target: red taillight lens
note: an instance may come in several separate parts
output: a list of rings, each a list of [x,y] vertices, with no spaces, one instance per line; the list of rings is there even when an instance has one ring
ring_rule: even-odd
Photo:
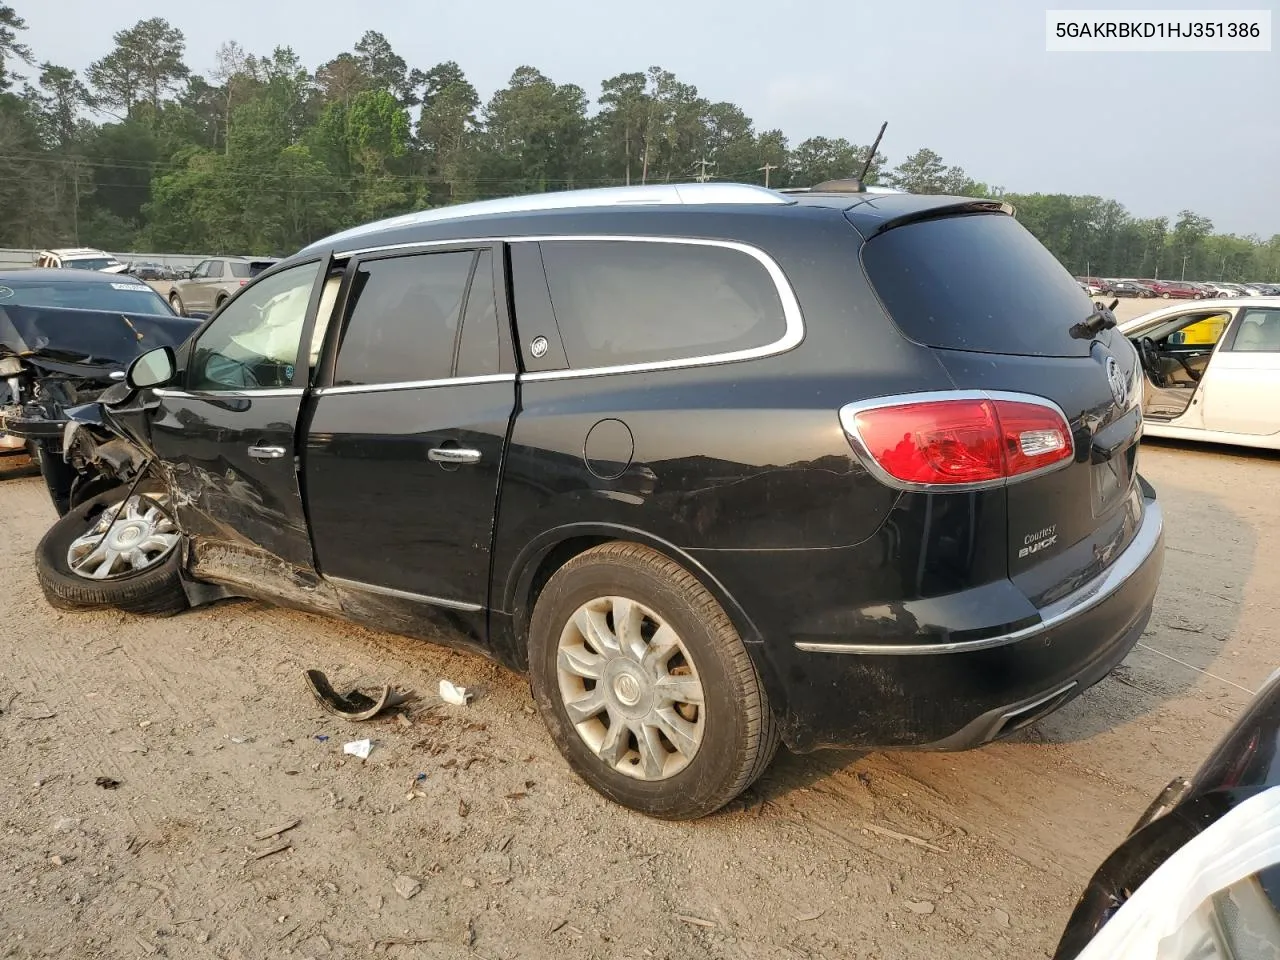
[[[854,411],[844,417],[845,428],[888,477],[901,483],[947,486],[978,484],[994,484],[1071,459],[1073,451],[1069,427],[1059,410],[1034,402],[982,397],[909,402]]]
[[[239,282],[239,286],[245,286],[248,282],[249,281],[245,279],[241,279]]]

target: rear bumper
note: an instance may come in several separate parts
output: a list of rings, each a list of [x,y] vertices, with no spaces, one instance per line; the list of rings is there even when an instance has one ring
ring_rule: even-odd
[[[826,747],[964,749],[1000,738],[1060,707],[1108,674],[1131,650],[1148,623],[1163,563],[1163,515],[1153,490],[1144,486],[1144,516],[1132,542],[1104,573],[1058,602],[1041,609],[1037,621],[976,640],[917,644],[865,643],[857,639],[772,637],[750,645],[774,698],[785,743],[798,753]]]

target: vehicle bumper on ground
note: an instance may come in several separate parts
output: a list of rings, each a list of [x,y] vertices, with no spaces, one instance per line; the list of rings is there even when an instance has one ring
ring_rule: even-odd
[[[65,418],[50,419],[44,416],[38,411],[33,412],[22,406],[9,405],[0,407],[0,432],[28,440],[61,442],[66,422]]]
[[[766,675],[786,744],[798,753],[828,747],[967,749],[997,739],[1046,716],[1107,675],[1132,649],[1149,621],[1163,562],[1163,516],[1153,490],[1144,484],[1144,517],[1131,543],[1100,576],[1039,611],[1039,622],[977,640],[923,644],[869,644],[835,638],[806,639],[776,638],[749,645]]]

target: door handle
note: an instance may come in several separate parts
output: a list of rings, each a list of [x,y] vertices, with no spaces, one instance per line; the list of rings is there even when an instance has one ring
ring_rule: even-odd
[[[260,460],[271,459],[280,459],[286,457],[286,452],[285,448],[277,446],[255,446],[248,447],[248,453],[251,458]]]
[[[478,463],[481,459],[481,452],[477,450],[451,447],[439,447],[428,450],[428,459],[434,462],[457,465]]]

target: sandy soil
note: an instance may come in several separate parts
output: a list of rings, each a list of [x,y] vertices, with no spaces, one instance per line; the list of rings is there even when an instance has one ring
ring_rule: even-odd
[[[53,515],[38,478],[12,478],[0,485],[7,559],[0,563],[5,630],[0,663],[0,956],[255,958],[892,958],[896,960],[1045,957],[1051,952],[1082,885],[1158,790],[1174,775],[1192,771],[1275,664],[1280,638],[1276,543],[1263,532],[1280,522],[1280,456],[1147,443],[1141,468],[1161,491],[1169,522],[1167,565],[1157,611],[1146,637],[1116,674],[1017,740],[966,754],[783,755],[744,800],[719,815],[686,826],[654,822],[606,803],[572,776],[533,714],[526,683],[482,659],[324,619],[240,602],[157,622],[114,613],[58,614],[44,604],[33,576],[31,552]],[[405,716],[366,724],[337,722],[314,707],[301,677],[313,665],[341,682],[389,679],[428,695]],[[443,676],[478,690],[466,709],[438,705],[430,695]],[[367,736],[375,742],[368,761],[343,756],[343,742]],[[257,836],[297,820],[281,853]]]

